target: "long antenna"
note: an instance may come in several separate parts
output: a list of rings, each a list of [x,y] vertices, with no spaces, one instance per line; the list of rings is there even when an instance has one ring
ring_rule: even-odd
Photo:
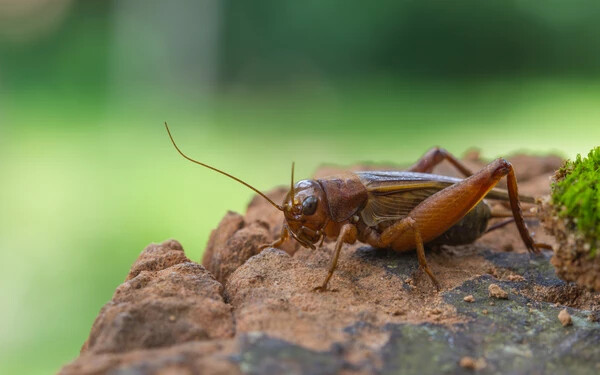
[[[175,142],[172,135],[166,122],[165,121],[165,126],[172,143],[175,148],[182,156],[190,161],[205,167],[222,174],[246,186],[254,191],[260,195],[279,210],[283,211],[282,207],[274,202],[268,197],[263,193],[258,190],[249,184],[238,178],[234,176],[216,168],[193,159],[184,154],[179,148]]]
[[[294,189],[294,168],[295,164],[296,163],[292,162],[291,173],[291,179],[290,194],[293,200],[294,196],[295,198]],[[296,202],[293,202],[293,204],[296,204]]]

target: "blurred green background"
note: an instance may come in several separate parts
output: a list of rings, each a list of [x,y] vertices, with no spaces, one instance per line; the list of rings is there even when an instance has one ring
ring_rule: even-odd
[[[161,123],[168,121],[181,146],[187,153],[232,173],[265,190],[288,181],[291,160],[297,161],[297,178],[308,177],[320,163],[350,164],[364,161],[411,163],[432,145],[441,145],[458,155],[475,145],[488,158],[524,150],[533,153],[558,152],[569,158],[600,144],[600,3],[593,1],[382,1],[375,4],[352,0],[330,2],[273,0],[253,2],[206,0],[161,1],[157,0],[0,0],[0,281],[0,373],[52,373],[77,355],[99,310],[126,276],[129,267],[146,244],[172,238],[180,240],[190,258],[199,260],[210,233],[227,210],[243,211],[253,192],[223,177],[185,161],[172,148]]]

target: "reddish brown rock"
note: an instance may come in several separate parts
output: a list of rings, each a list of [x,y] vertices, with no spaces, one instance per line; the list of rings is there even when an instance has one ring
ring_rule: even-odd
[[[361,244],[350,246],[342,252],[339,262],[339,268],[332,278],[329,291],[320,294],[314,291],[326,275],[332,251],[332,242],[326,248],[315,251],[301,248],[293,257],[282,251],[268,247],[260,254],[251,258],[231,275],[226,285],[225,294],[234,309],[237,334],[259,331],[314,350],[325,350],[336,342],[350,340],[351,334],[343,329],[358,321],[368,322],[374,326],[381,326],[393,322],[421,322],[434,321],[449,324],[463,320],[449,309],[441,316],[442,311],[434,318],[430,317],[431,305],[443,305],[440,294],[435,293],[427,275],[417,272],[417,261],[413,254],[407,254],[405,259],[410,266],[399,266],[393,258],[386,259],[385,251],[379,252],[369,249],[360,250]],[[437,268],[446,287],[451,288],[478,272],[483,272],[483,268],[473,270],[473,260],[458,256],[451,260],[436,258],[436,264],[443,262],[450,267],[457,267],[457,273],[453,274]],[[353,356],[361,358],[384,343],[388,335],[380,332],[363,332],[362,343],[357,343]],[[414,273],[416,280],[417,290],[408,289],[403,280]],[[397,315],[398,310],[407,312]]]
[[[460,366],[476,370],[486,368],[519,374],[548,372],[550,368],[568,372],[574,353],[562,364],[542,367],[561,356],[562,352],[548,352],[548,348],[559,348],[563,335],[542,335],[549,343],[536,344],[536,337],[527,336],[518,346],[542,359],[538,361],[519,361],[519,368],[502,367],[515,362],[512,354],[501,348],[515,330],[523,333],[544,331],[544,325],[555,321],[558,308],[547,306],[541,291],[561,285],[546,269],[541,258],[531,262],[513,224],[486,235],[473,245],[428,249],[426,256],[430,266],[442,285],[442,292],[437,293],[428,276],[419,270],[415,253],[411,251],[401,254],[371,248],[360,243],[343,246],[336,271],[326,292],[314,292],[327,273],[333,250],[334,240],[326,240],[322,248],[315,250],[301,248],[293,241],[287,241],[279,249],[267,248],[259,254],[259,247],[274,240],[281,232],[283,214],[258,196],[250,203],[245,217],[230,211],[212,233],[203,258],[203,266],[189,261],[176,240],[150,246],[140,255],[126,279],[100,313],[79,358],[62,369],[63,374],[146,373],[155,374],[304,373],[308,374],[437,373],[442,367],[453,373],[463,371]],[[488,305],[489,269],[498,277],[492,281],[511,291],[511,299]],[[533,301],[546,307],[538,312],[552,318],[531,320],[515,314],[527,312],[522,307]],[[576,307],[598,309],[600,301],[594,296],[585,294],[583,306],[571,306],[574,316],[583,314]],[[524,172],[522,180],[531,182],[531,193],[537,194],[546,188],[539,185],[543,179]],[[591,331],[580,339],[591,352],[581,354],[581,358],[597,357],[594,345],[587,345],[597,335]],[[268,195],[280,203],[288,189],[279,187]],[[474,170],[484,163],[473,155],[466,163]],[[563,289],[557,290],[557,301],[569,298]],[[498,335],[484,347],[476,343],[486,342],[488,335]],[[474,355],[471,361],[460,361],[466,354]],[[524,158],[522,163],[535,163],[536,158]],[[508,253],[500,250],[509,245],[515,250]],[[446,170],[443,164],[436,172]],[[471,353],[474,347],[482,353]]]
[[[218,227],[213,233],[209,241],[209,255],[203,257],[203,263],[208,270],[212,273],[219,282],[225,282],[233,271],[246,262],[247,259],[259,253],[259,248],[263,245],[270,243],[272,240],[267,224],[260,222],[253,222],[246,226],[242,219],[241,225],[237,226],[240,218],[229,213],[223,220]],[[233,233],[229,232],[235,227],[237,227]]]
[[[202,263],[213,275],[216,275],[221,262],[222,257],[221,253],[226,246],[228,241],[233,235],[236,232],[244,226],[244,220],[243,216],[230,210],[221,220],[217,228],[212,231],[208,241],[207,245],[203,254]]]
[[[178,344],[166,348],[128,351],[123,353],[82,353],[77,360],[61,369],[60,373],[64,375],[75,375],[86,374],[91,375],[111,373],[126,374],[204,374],[227,375],[241,373],[238,367],[234,362],[223,360],[232,352],[233,340],[214,340],[212,341],[195,341]]]
[[[225,303],[221,295],[222,287],[204,267],[190,261],[185,257],[181,245],[175,241],[167,241],[160,245],[151,245],[142,253],[134,264],[126,281],[118,287],[111,301],[103,307],[92,327],[90,335],[82,349],[83,352],[92,351],[97,353],[122,352],[138,349],[163,347],[189,341],[231,337],[234,332],[230,306]]]
[[[269,244],[279,237],[282,228],[283,220],[282,213],[258,195],[249,204],[246,218],[234,212],[228,212],[216,228],[212,232],[202,259],[202,263],[215,277],[220,283],[225,283],[232,272],[240,266],[248,259],[258,253],[261,246]],[[288,189],[278,188],[266,195],[276,202],[282,201]],[[293,254],[299,247],[295,241],[288,241],[282,245],[281,249]]]

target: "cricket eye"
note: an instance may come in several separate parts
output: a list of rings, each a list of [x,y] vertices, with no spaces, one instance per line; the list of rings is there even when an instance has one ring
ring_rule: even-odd
[[[310,196],[306,198],[305,198],[302,203],[302,211],[303,215],[311,215],[315,213],[317,207],[318,201],[318,199],[314,196]]]

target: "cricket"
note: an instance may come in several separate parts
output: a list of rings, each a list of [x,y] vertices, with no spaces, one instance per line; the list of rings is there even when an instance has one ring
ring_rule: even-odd
[[[322,284],[316,287],[315,291],[326,291],[330,280],[336,269],[342,246],[359,241],[376,248],[386,248],[399,252],[416,250],[419,266],[429,277],[436,288],[440,290],[440,284],[429,267],[425,255],[425,245],[458,245],[472,243],[488,231],[513,221],[518,229],[521,239],[530,253],[539,253],[541,248],[551,248],[546,244],[536,243],[525,222],[520,202],[535,203],[533,198],[519,195],[516,177],[513,167],[506,159],[498,158],[474,174],[458,159],[444,149],[436,147],[427,152],[413,165],[405,171],[379,171],[349,172],[313,180],[302,180],[294,183],[294,163],[292,167],[290,190],[281,204],[277,204],[263,193],[246,182],[219,169],[191,158],[182,152],[176,144],[166,122],[165,127],[172,143],[178,153],[190,161],[222,174],[250,188],[283,213],[285,221],[279,239],[260,248],[277,247],[290,237],[306,248],[316,249],[316,244],[322,245],[325,238],[336,240],[333,254],[328,272]],[[446,159],[463,175],[463,179],[440,175],[431,173],[434,167]],[[510,210],[493,211],[486,200],[496,200],[508,203]],[[499,225],[487,228],[491,218],[510,218]],[[494,188],[504,176],[507,180],[507,190]]]

